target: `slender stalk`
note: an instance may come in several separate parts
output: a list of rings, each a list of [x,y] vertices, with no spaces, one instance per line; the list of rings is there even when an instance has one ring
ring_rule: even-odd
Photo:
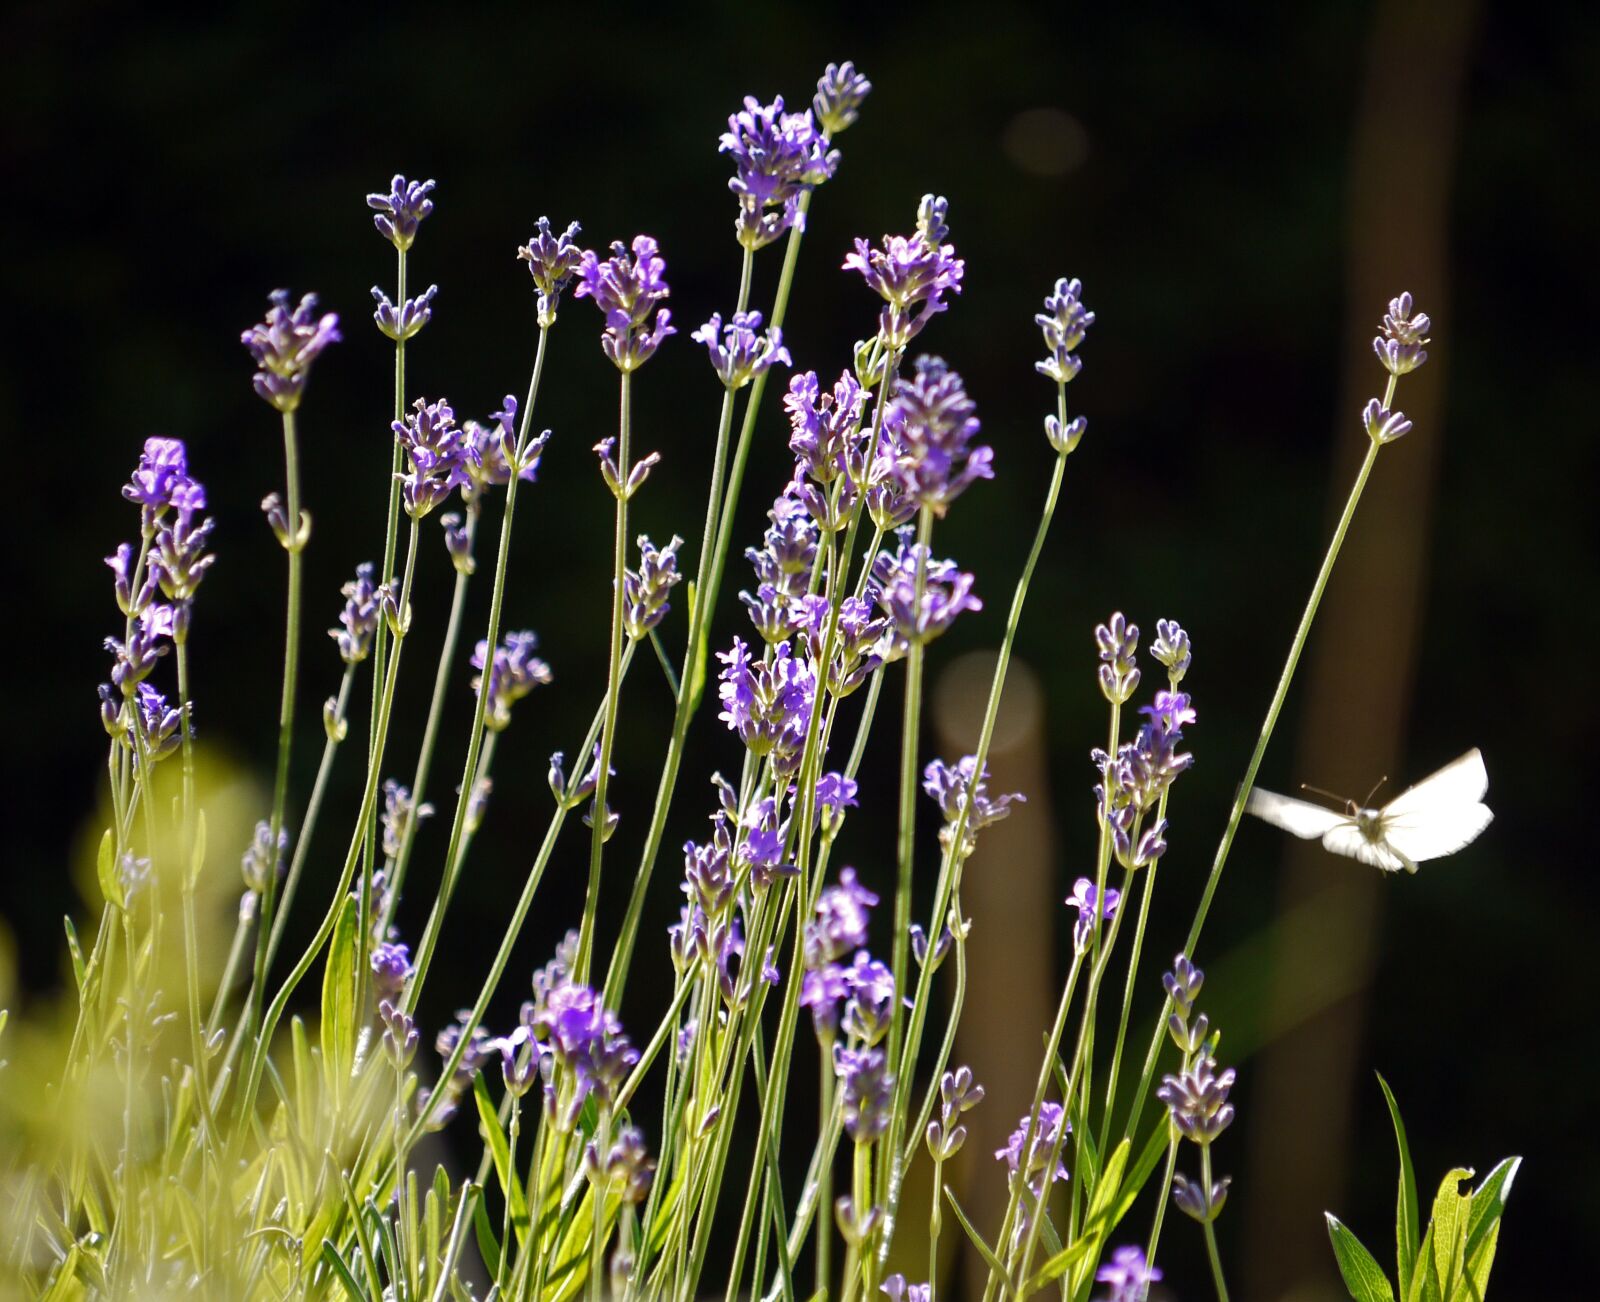
[[[611,760],[614,746],[621,681],[620,669],[624,637],[625,575],[627,555],[628,481],[631,469],[631,371],[622,370],[620,378],[617,460],[619,482],[615,490],[613,593],[609,638],[607,691],[597,771],[587,890],[573,977],[580,982],[587,982],[595,931],[604,844],[608,837],[608,809],[606,801]]]
[[[1017,582],[991,684],[975,758],[975,772],[981,774],[986,766],[1015,640],[1029,588],[1043,550],[1062,487],[1067,453],[1057,455],[1043,510],[1027,560]],[[889,1136],[891,1153],[899,1155],[910,1096],[912,1072],[921,1043],[930,1000],[932,965],[920,969],[897,1072],[895,1104],[891,1112]],[[949,846],[943,855],[929,931],[930,938],[937,938],[949,907],[954,884],[955,856],[965,837],[972,806],[969,794],[950,830]],[[905,1161],[895,1157],[886,1188],[884,1243],[886,1248],[892,1234],[903,1181]],[[1058,410],[1065,425],[1065,405],[1064,396],[1058,397]]]
[[[1159,1188],[1150,1236],[1147,1244],[1146,1262],[1153,1267],[1157,1259],[1156,1255],[1174,1177],[1178,1145],[1178,1135],[1169,1123],[1169,1142],[1162,1183]]]
[[[279,734],[272,809],[269,825],[269,852],[275,853],[284,825],[292,744],[297,681],[304,540],[302,530],[295,412],[282,413],[286,474],[286,500],[288,575],[285,652],[279,719]],[[267,940],[275,909],[277,889],[276,872],[270,872],[262,901],[252,984],[244,1019],[244,1036],[256,1034],[267,975]]]
[[[626,983],[649,882],[658,855],[675,788],[688,728],[701,696],[696,686],[702,638],[699,630],[706,626],[715,610],[756,421],[770,372],[763,372],[753,378],[716,531],[708,572],[703,548],[695,601],[696,618],[679,681],[679,693],[672,738],[664,765],[649,837],[640,861],[621,932],[612,956],[605,987],[607,1002],[614,1002]],[[771,327],[781,329],[785,319],[799,253],[813,192],[808,190],[801,196],[798,217],[787,236],[784,260],[770,318]],[[746,250],[741,279],[740,304],[748,300],[751,254]]]
[[[1382,444],[1372,440],[1361,465],[1312,588],[1244,776],[1238,788],[1199,903],[1183,948],[1184,954],[1193,954],[1229,855],[1247,801],[1285,701],[1318,608]],[[1151,1087],[1171,1005],[1169,997],[1157,1017],[1143,1069],[1123,1133],[1131,1139]],[[1395,384],[1392,376],[1384,397],[1384,407],[1391,408]]]
[[[210,1112],[204,1025],[201,1013],[198,948],[194,885],[199,867],[191,862],[194,852],[194,772],[187,645],[187,638],[176,643],[179,704],[182,732],[182,835],[179,867],[184,944],[186,994],[191,1033],[191,1048],[202,1115],[207,1125],[206,1143],[208,1147],[214,1142]]]
[[[1213,1219],[1209,1217],[1204,1221],[1204,1231],[1213,1278],[1219,1302],[1228,1302],[1228,1295],[1215,1236]],[[1209,1142],[1201,1146],[1201,1177],[1208,1205],[1211,1197],[1212,1181]]]
[[[469,573],[458,569],[454,583],[450,612],[437,666],[426,724],[410,791],[414,810],[423,803],[464,613]],[[388,903],[376,934],[386,934],[392,924],[421,820],[413,814],[406,823],[398,853],[386,884]],[[476,500],[468,506],[465,523],[468,557],[472,554],[481,513],[480,503]]]
[[[415,971],[407,992],[407,1011],[413,1011],[428,971],[446,911],[456,884],[459,852],[476,775],[483,738],[490,675],[486,667],[480,678],[461,785],[455,808],[441,881],[415,960]],[[519,477],[514,471],[507,485],[492,591],[486,642],[491,657],[499,639],[511,536]],[[522,413],[516,448],[518,461],[527,447],[546,354],[549,328],[541,325],[532,375]]]

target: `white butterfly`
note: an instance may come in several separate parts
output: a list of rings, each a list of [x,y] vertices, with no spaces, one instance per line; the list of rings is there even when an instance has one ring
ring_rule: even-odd
[[[1472,842],[1491,822],[1493,814],[1482,801],[1489,781],[1480,751],[1474,748],[1388,802],[1381,809],[1361,808],[1351,800],[1343,812],[1259,789],[1252,789],[1245,810],[1302,839],[1320,839],[1324,848],[1390,872],[1416,872],[1419,862],[1452,854]]]

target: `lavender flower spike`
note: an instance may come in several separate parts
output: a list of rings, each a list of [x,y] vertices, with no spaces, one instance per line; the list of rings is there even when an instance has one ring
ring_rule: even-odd
[[[1124,1245],[1114,1250],[1110,1260],[1100,1266],[1095,1281],[1112,1285],[1105,1302],[1145,1302],[1149,1284],[1162,1279],[1162,1270],[1147,1262],[1143,1249],[1135,1245]]]
[[[993,448],[970,445],[979,428],[975,405],[966,392],[961,378],[938,357],[918,357],[913,377],[899,381],[884,417],[885,443],[894,449],[879,451],[884,471],[899,481],[897,486],[905,498],[932,509],[941,518],[952,502],[977,478],[993,478]]]
[[[932,1285],[927,1283],[917,1284],[909,1284],[902,1274],[896,1273],[885,1279],[879,1290],[888,1297],[891,1302],[933,1302]]]
[[[428,196],[435,187],[433,179],[424,182],[410,181],[397,173],[392,179],[388,193],[372,193],[367,196],[367,206],[375,211],[374,223],[377,230],[394,244],[399,251],[405,252],[414,241],[420,222],[432,213],[434,205]]]
[[[612,256],[605,260],[592,250],[583,251],[578,269],[579,282],[573,296],[591,298],[607,320],[601,345],[607,357],[623,372],[632,372],[651,357],[666,337],[677,332],[670,324],[670,311],[657,305],[671,293],[664,278],[665,262],[654,239],[641,233],[632,240],[631,251],[619,241],[611,244]]]
[[[626,570],[624,580],[624,624],[627,635],[636,640],[645,636],[664,619],[669,609],[668,597],[672,589],[684,577],[677,571],[677,553],[683,539],[675,534],[666,546],[657,548],[646,535],[640,535],[637,541],[640,552],[640,563],[637,570]]]
[[[1053,293],[1044,300],[1045,312],[1035,316],[1035,322],[1040,326],[1049,357],[1034,364],[1037,371],[1061,385],[1070,382],[1081,370],[1082,362],[1075,354],[1087,331],[1094,324],[1095,314],[1085,308],[1081,300],[1082,283],[1076,279],[1057,279]]]
[[[838,151],[828,151],[826,135],[818,131],[810,108],[798,113],[786,113],[781,95],[768,106],[747,95],[744,110],[728,117],[729,130],[720,137],[719,150],[734,161],[735,173],[728,186],[741,203],[735,231],[740,243],[753,251],[771,242],[796,222],[801,195],[832,177],[839,160]]]
[[[825,133],[830,137],[835,136],[857,121],[859,107],[872,89],[872,83],[858,73],[851,61],[840,64],[829,63],[818,81],[813,103],[813,110]]]
[[[373,286],[371,293],[377,306],[374,315],[374,321],[381,333],[397,343],[412,338],[431,320],[431,305],[438,292],[438,285],[432,285],[419,297],[405,299],[397,308],[380,287]]]
[[[1401,412],[1392,412],[1384,406],[1379,398],[1373,397],[1362,412],[1362,421],[1367,434],[1375,443],[1384,444],[1395,442],[1413,429],[1413,423]]]
[[[306,294],[297,307],[292,307],[289,291],[280,289],[270,294],[271,304],[264,320],[243,332],[240,339],[258,365],[253,381],[256,394],[282,413],[292,412],[299,406],[311,365],[327,345],[341,340],[336,314],[316,315],[316,295]]]
[[[718,312],[689,337],[707,347],[713,369],[728,390],[740,389],[775,364],[792,365],[790,354],[782,344],[781,329],[770,327],[765,334],[760,333],[763,316],[757,311],[735,313],[725,328]]]
[[[540,216],[536,232],[527,244],[516,251],[518,259],[527,262],[538,291],[538,323],[541,328],[549,328],[555,321],[561,293],[582,263],[583,253],[575,241],[581,229],[579,223],[573,220],[559,236],[553,231],[548,217]]]
[[[905,347],[935,315],[949,306],[942,301],[945,293],[960,293],[965,261],[955,256],[954,246],[943,242],[948,230],[944,220],[948,202],[943,198],[925,194],[919,208],[917,234],[910,236],[884,235],[879,249],[872,248],[865,239],[855,239],[855,251],[846,256],[842,269],[857,271],[886,304],[880,319],[880,338],[891,350]]]
[[[895,1078],[887,1069],[886,1053],[878,1048],[851,1050],[837,1045],[834,1050],[834,1069],[842,1084],[842,1106],[845,1129],[857,1144],[868,1144],[880,1137],[888,1127]]]
[[[538,645],[537,635],[528,631],[509,633],[490,658],[486,640],[479,641],[471,658],[471,666],[480,671],[471,681],[473,690],[486,692],[485,726],[494,731],[502,731],[509,725],[511,706],[538,686],[550,683],[553,677],[549,665],[533,654]],[[483,681],[486,662],[489,666],[487,686]]]
[[[1212,1143],[1234,1120],[1234,1107],[1227,1102],[1227,1096],[1236,1079],[1236,1070],[1231,1068],[1217,1074],[1215,1060],[1204,1055],[1193,1067],[1177,1075],[1165,1075],[1156,1096],[1167,1106],[1173,1122],[1184,1137],[1202,1145]]]
[[[355,578],[342,586],[341,593],[347,601],[339,617],[341,627],[329,630],[329,634],[338,644],[341,657],[347,665],[359,663],[367,657],[381,614],[377,587],[373,582],[374,567],[370,562],[357,565]]]
[[[1432,322],[1426,313],[1415,312],[1411,294],[1403,293],[1389,302],[1389,310],[1382,322],[1382,333],[1374,339],[1374,351],[1383,365],[1395,378],[1408,373],[1425,364],[1428,355],[1423,346],[1429,342],[1427,335]]]

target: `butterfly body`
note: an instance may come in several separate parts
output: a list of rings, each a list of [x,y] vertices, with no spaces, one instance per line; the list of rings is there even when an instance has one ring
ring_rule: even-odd
[[[1251,790],[1246,811],[1303,839],[1319,839],[1326,849],[1392,873],[1403,870],[1414,874],[1420,862],[1454,853],[1477,838],[1494,815],[1482,801],[1487,789],[1487,775],[1480,751],[1473,749],[1379,808],[1363,808],[1350,801],[1342,811],[1259,789]]]

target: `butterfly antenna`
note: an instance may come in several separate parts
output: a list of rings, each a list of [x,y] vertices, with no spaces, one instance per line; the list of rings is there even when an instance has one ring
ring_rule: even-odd
[[[1383,775],[1369,792],[1362,802],[1364,806],[1370,806],[1373,799],[1379,790],[1383,788],[1389,781],[1388,775]]]
[[[1353,814],[1358,807],[1348,798],[1311,784],[1301,783],[1299,788],[1303,791],[1319,795],[1332,801],[1337,805],[1343,806]]]

